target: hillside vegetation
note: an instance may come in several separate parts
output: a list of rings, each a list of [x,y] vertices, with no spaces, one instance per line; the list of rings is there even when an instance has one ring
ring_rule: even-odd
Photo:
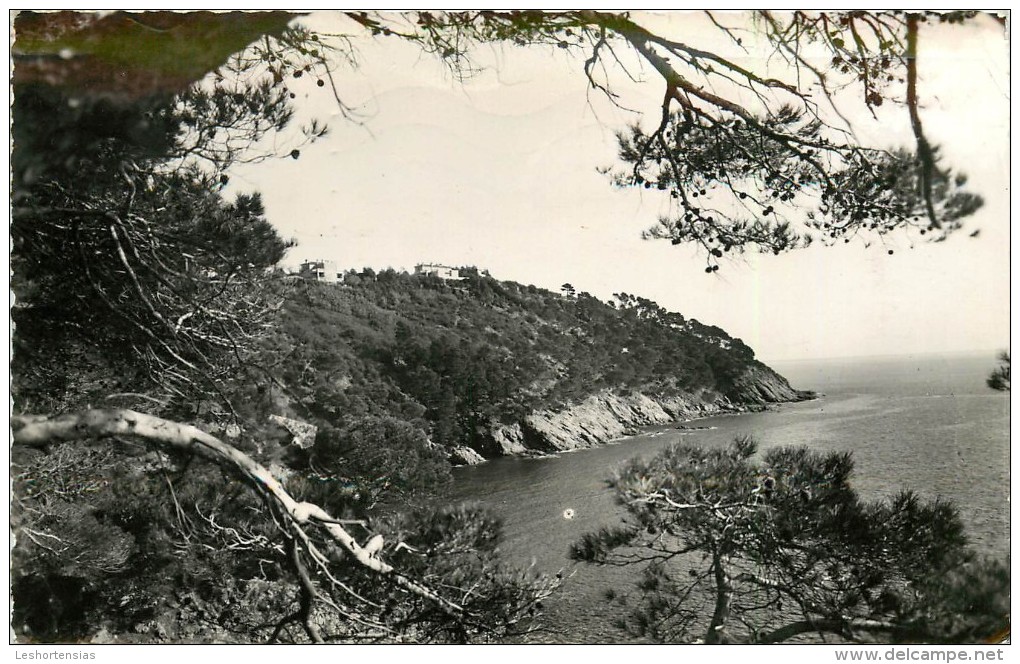
[[[565,413],[594,395],[643,396],[661,404],[684,395],[711,410],[799,398],[786,381],[761,364],[747,345],[720,329],[663,309],[650,300],[620,292],[609,304],[586,293],[560,293],[500,280],[471,271],[461,280],[371,270],[348,274],[342,285],[299,281],[288,284],[281,332],[275,342],[279,360],[278,386],[291,414],[318,424],[320,442],[369,419],[399,420],[443,450],[468,447],[489,456],[499,452],[490,441],[516,425],[525,424],[524,439],[536,413]]]

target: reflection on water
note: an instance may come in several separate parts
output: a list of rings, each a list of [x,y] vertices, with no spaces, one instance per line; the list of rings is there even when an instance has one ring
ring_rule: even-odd
[[[599,448],[562,454],[550,459],[498,459],[479,466],[456,469],[452,500],[479,501],[504,519],[507,541],[503,549],[510,560],[552,572],[562,568],[575,571],[560,596],[550,603],[549,614],[559,632],[542,639],[565,642],[620,642],[633,640],[612,626],[613,610],[602,596],[606,588],[629,589],[636,577],[636,569],[581,566],[574,569],[567,557],[568,546],[584,533],[617,522],[622,511],[604,482],[620,465],[635,457],[647,458],[683,437],[707,446],[726,446],[737,434],[752,433],[764,448],[780,445],[805,445],[818,450],[853,450],[856,463],[855,485],[865,497],[882,498],[908,488],[927,496],[942,495],[952,500],[960,509],[973,543],[987,553],[1008,554],[1009,396],[989,391],[983,383],[994,357],[931,357],[860,361],[804,362],[776,367],[796,386],[827,394],[816,401],[787,405],[774,412],[708,418],[697,423],[716,429],[681,432],[667,427]],[[573,510],[572,518],[563,518],[566,510]]]

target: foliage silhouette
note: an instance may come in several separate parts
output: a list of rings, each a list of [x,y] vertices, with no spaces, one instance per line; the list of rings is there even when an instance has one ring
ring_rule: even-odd
[[[995,587],[1009,571],[1001,562],[979,560],[967,547],[962,524],[953,505],[941,499],[927,501],[907,491],[884,501],[864,501],[851,486],[853,463],[850,453],[822,453],[794,447],[770,448],[757,457],[757,445],[751,438],[739,438],[726,448],[708,449],[690,444],[676,444],[649,461],[631,461],[610,483],[627,512],[623,525],[587,535],[571,549],[573,558],[600,564],[643,565],[638,598],[623,623],[635,633],[662,641],[721,643],[777,643],[811,634],[843,642],[953,642],[985,640],[1009,627],[1007,583]]]

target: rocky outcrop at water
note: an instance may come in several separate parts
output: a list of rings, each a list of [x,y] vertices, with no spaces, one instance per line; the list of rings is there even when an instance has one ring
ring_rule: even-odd
[[[729,405],[724,398],[711,395],[700,397],[683,395],[665,398],[655,398],[639,393],[624,395],[612,392],[603,392],[589,397],[580,403],[561,411],[538,411],[526,417],[521,426],[525,447],[541,451],[552,452],[596,446],[624,435],[627,429],[636,426],[664,424],[681,419],[700,417],[725,411]]]
[[[815,393],[808,391],[799,391],[792,388],[786,379],[765,365],[759,363],[751,366],[734,382],[729,394],[738,402],[744,404],[761,404],[800,401],[816,397]]]
[[[450,450],[450,461],[455,465],[476,465],[484,462],[486,459],[473,449],[469,447],[458,447]]]
[[[653,396],[640,393],[605,390],[561,409],[536,411],[513,424],[493,423],[489,430],[475,440],[474,449],[484,458],[538,455],[597,446],[633,433],[635,427],[666,424],[719,414],[760,410],[764,404],[799,401],[814,397],[813,393],[794,390],[785,379],[764,365],[756,364],[736,381],[726,397],[710,390],[667,396]]]

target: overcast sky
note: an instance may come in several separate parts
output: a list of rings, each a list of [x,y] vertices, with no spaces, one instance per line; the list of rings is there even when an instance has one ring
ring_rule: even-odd
[[[408,269],[421,262],[480,266],[498,277],[557,290],[565,281],[604,300],[621,291],[637,294],[744,339],[765,360],[993,349],[1009,345],[1008,47],[1000,25],[989,20],[968,27],[922,32],[920,59],[925,129],[955,168],[966,172],[986,203],[961,231],[939,244],[913,242],[907,234],[883,239],[866,249],[861,241],[830,248],[818,246],[777,256],[745,255],[708,276],[703,257],[691,249],[639,238],[669,206],[662,192],[615,189],[595,168],[615,164],[615,130],[637,119],[587,89],[580,58],[555,49],[482,47],[475,55],[487,71],[463,83],[453,81],[440,64],[400,41],[384,38],[359,40],[360,67],[336,74],[339,91],[363,116],[360,126],[336,116],[335,103],[309,80],[295,86],[301,115],[328,118],[332,135],[302,150],[300,160],[280,159],[237,170],[231,187],[262,190],[271,222],[300,244],[287,256],[289,265],[313,258],[335,259],[341,266]],[[853,119],[863,138],[885,142],[907,141],[910,133],[905,109],[874,119],[860,114]],[[647,112],[646,127],[656,115],[662,92],[662,82],[646,71],[644,84],[620,86],[624,106]],[[702,45],[708,30],[696,14],[651,18],[679,40]],[[326,31],[341,27],[330,14],[317,14],[308,20]]]

